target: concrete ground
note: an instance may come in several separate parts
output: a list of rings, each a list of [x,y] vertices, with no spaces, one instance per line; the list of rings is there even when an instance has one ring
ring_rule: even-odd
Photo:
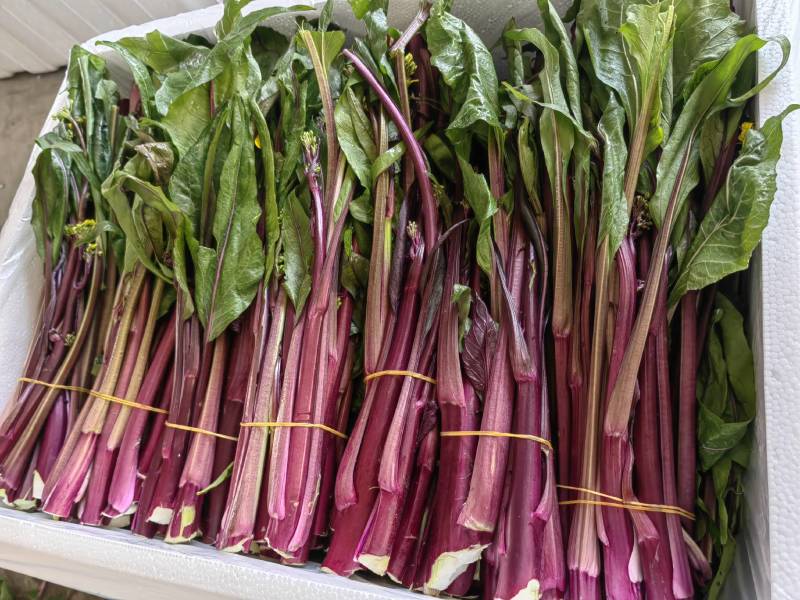
[[[63,77],[63,69],[47,74],[41,75],[19,74],[7,79],[0,79],[0,225],[5,222],[10,204],[26,167],[34,141],[42,127]]]

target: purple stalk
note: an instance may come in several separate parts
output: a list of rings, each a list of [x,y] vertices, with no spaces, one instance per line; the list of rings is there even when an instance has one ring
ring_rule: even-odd
[[[102,432],[103,425],[110,403],[102,399],[94,398],[85,405],[80,418],[81,426],[73,428],[54,466],[43,493],[43,511],[66,519],[72,512],[73,505],[81,499],[87,485],[89,471],[95,452],[96,443]],[[120,295],[120,316],[116,333],[106,355],[108,359],[98,391],[104,394],[115,394],[119,380],[126,392],[135,361],[125,361],[129,336],[134,339],[130,349],[135,358],[147,315],[146,302],[138,302],[145,279],[145,269],[140,266],[124,285],[126,292]],[[135,329],[133,336],[128,335]]]
[[[417,581],[426,529],[430,527],[427,517],[430,505],[432,476],[436,465],[437,449],[439,442],[439,433],[436,427],[435,416],[436,407],[433,403],[433,390],[425,390],[427,398],[426,410],[430,416],[422,416],[423,421],[422,430],[427,429],[422,438],[417,454],[413,476],[404,505],[403,515],[400,521],[401,525],[390,553],[391,558],[385,571],[392,580],[409,588],[420,586]]]
[[[606,594],[609,598],[621,600],[641,598],[641,593],[638,577],[633,574],[640,570],[634,548],[635,544],[631,519],[626,510],[614,507],[601,507],[602,523],[600,539],[603,544],[604,562],[604,581]],[[613,341],[608,368],[607,391],[609,395],[620,372],[624,351],[628,343],[636,309],[636,288],[637,282],[634,247],[631,238],[626,236],[616,255],[618,287],[616,314]],[[600,489],[603,493],[618,497],[622,496],[622,484],[629,444],[627,433],[621,436],[606,432],[603,437],[600,465]]]
[[[132,409],[114,403],[108,410],[96,450],[89,481],[89,488],[81,513],[81,521],[93,525],[100,525],[103,521],[103,510],[107,506],[109,489],[119,449]],[[155,331],[159,308],[164,287],[163,281],[158,279],[152,295],[148,293],[150,285],[146,285],[139,302],[145,320],[133,330],[133,334],[123,370],[117,385],[117,395],[133,401],[137,399],[150,357],[150,349]]]
[[[580,479],[580,472],[586,421],[586,386],[591,356],[591,324],[592,290],[594,283],[595,264],[594,255],[597,243],[597,224],[599,209],[599,202],[594,202],[590,215],[580,271],[582,285],[576,287],[575,313],[572,334],[573,341],[570,358],[570,385],[571,399],[570,412],[571,422],[570,426],[571,436],[568,459],[569,466],[566,479],[560,478],[561,482],[578,486]],[[568,540],[570,520],[573,511],[570,506],[563,506],[561,510],[562,514],[563,534]]]
[[[410,126],[387,92],[377,80],[366,65],[354,54],[345,48],[343,55],[352,63],[354,67],[375,93],[391,119],[394,123],[412,161],[416,175],[416,181],[420,191],[423,219],[423,229],[424,247],[433,250],[436,240],[436,236],[439,230],[438,224],[437,206],[429,178],[422,148],[416,139]]]
[[[333,406],[336,410],[335,418],[325,419],[336,422],[334,426],[337,431],[346,431],[348,423],[353,392],[352,377],[353,363],[355,359],[356,345],[350,338],[349,331],[351,325],[354,301],[349,294],[343,294],[338,317],[336,358],[331,361],[334,365],[338,362],[337,386],[335,392],[339,406]],[[334,439],[328,436],[323,451],[324,460],[319,502],[312,531],[319,544],[322,538],[328,535],[337,464],[344,449],[343,441],[338,438]],[[341,348],[344,342],[346,348]]]
[[[468,493],[474,457],[478,441],[476,437],[446,437],[441,440],[440,466],[432,510],[429,538],[423,565],[423,590],[431,595],[446,590],[461,574],[473,570],[469,567],[478,560],[488,540],[481,540],[480,534],[457,524],[458,515]],[[437,399],[441,416],[442,431],[476,430],[479,425],[479,405],[472,384],[463,380],[461,372],[461,360],[459,350],[459,332],[458,309],[448,296],[459,281],[463,235],[457,232],[447,243],[447,266],[444,283],[443,301],[440,316],[437,356]]]
[[[506,548],[497,558],[495,567],[497,578],[494,598],[509,600],[527,592],[536,596],[540,588],[539,581],[543,531],[545,523],[534,515],[541,499],[543,483],[543,447],[537,443],[527,440],[516,439],[511,441],[510,460],[510,481],[509,504],[504,516],[504,541]],[[535,289],[524,294],[522,305],[525,334],[528,350],[534,361],[534,380],[518,384],[513,429],[515,433],[541,436],[542,403],[543,399],[541,373],[543,362],[539,304],[541,300]],[[525,271],[526,280],[530,280],[533,275],[529,266]],[[530,266],[532,256],[525,262]]]
[[[302,340],[303,352],[300,361],[297,385],[292,402],[291,422],[330,423],[333,419],[337,402],[338,380],[338,361],[331,362],[331,349],[337,348],[337,332],[344,336],[340,346],[343,352],[349,333],[349,323],[337,326],[338,295],[336,289],[341,239],[351,197],[347,197],[338,219],[327,226],[314,227],[319,238],[315,243],[314,269],[312,275],[313,284],[305,314],[306,324]],[[320,489],[323,464],[323,448],[328,442],[329,434],[319,429],[303,428],[279,428],[276,434],[276,444],[279,436],[289,437],[289,452],[279,464],[285,470],[289,456],[295,466],[287,472],[283,470],[270,471],[271,486],[278,479],[277,490],[285,489],[284,507],[289,510],[281,517],[272,512],[266,536],[270,547],[284,557],[298,560],[298,553],[307,554]],[[306,160],[309,167],[306,173],[312,198],[319,197],[319,190],[314,191],[317,180],[313,157],[307,152]],[[313,221],[324,219],[324,213],[317,208],[318,202],[315,198]],[[287,369],[287,380],[292,378]]]
[[[420,428],[428,398],[432,398],[432,386],[426,382],[406,377],[395,406],[394,416],[386,437],[378,473],[379,495],[373,508],[372,525],[365,535],[358,558],[360,563],[379,575],[383,575],[387,569],[402,517],[409,485],[413,475],[414,461],[420,441]],[[437,341],[438,319],[427,332],[424,314],[429,314],[432,300],[430,286],[426,286],[415,338],[407,368],[424,374],[431,373],[433,366],[433,356]]]
[[[677,506],[689,512],[693,512],[697,498],[696,481],[697,402],[696,395],[698,353],[697,341],[698,331],[698,323],[697,304],[699,297],[698,291],[690,291],[681,299],[680,310],[680,321],[681,325],[680,342],[679,387],[679,412],[677,446]],[[681,518],[686,529],[691,530],[692,524],[688,518]]]
[[[242,427],[239,434],[227,503],[216,544],[218,548],[228,551],[248,550],[254,534],[267,452],[269,431],[264,428]],[[270,312],[263,289],[257,297],[256,314],[262,318],[252,318],[256,341],[242,416],[242,422],[262,422],[272,420],[276,390],[279,386],[278,374],[284,330],[291,327],[287,320],[287,295],[281,288],[272,308],[272,316],[268,331],[265,322]]]
[[[59,394],[58,389],[48,389],[39,402],[25,402],[19,412],[10,414],[8,418],[19,426],[14,432],[7,429],[0,443],[0,455],[3,459],[0,463],[0,487],[9,498],[13,497],[21,484],[41,431]],[[51,380],[55,384],[65,383],[77,361],[91,331],[95,307],[100,291],[103,272],[99,257],[95,255],[92,262],[88,297],[72,345]]]
[[[119,451],[108,495],[108,502],[103,514],[109,517],[115,517],[130,511],[134,502],[140,468],[140,452],[143,437],[150,413],[143,410],[136,410],[131,415],[127,423]],[[172,361],[178,308],[176,307],[169,322],[166,326],[158,343],[136,400],[141,404],[152,406],[161,392]]]
[[[195,394],[204,388],[198,381],[200,373],[200,353],[201,335],[199,319],[194,315],[184,322],[177,323],[175,346],[175,364],[172,394],[168,418],[169,422],[181,425],[190,425]],[[165,428],[161,446],[161,462],[156,471],[148,474],[148,478],[155,477],[155,485],[144,519],[156,525],[166,525],[170,522],[175,505],[175,496],[187,449],[188,432],[171,428]],[[179,297],[178,306],[183,305]]]
[[[635,458],[634,469],[639,501],[660,505],[664,503],[662,484],[657,372],[655,339],[651,333],[646,346],[642,364],[639,375],[639,396],[634,423],[633,446]],[[656,537],[644,538],[637,526],[637,531],[644,581],[644,590],[648,599],[673,600],[672,585],[672,568],[665,514],[653,512],[647,515],[656,531]],[[649,268],[650,252],[648,235],[640,237],[638,250],[639,278],[645,276]]]
[[[477,441],[477,437],[448,437],[442,439],[439,471],[426,553],[424,591],[429,594],[445,591],[463,574],[471,571],[489,541],[486,534],[481,534],[458,524],[458,515],[468,493]],[[439,406],[442,417],[442,430],[459,431],[475,431],[479,425],[479,401],[470,382],[464,382],[461,395],[444,397],[437,388]],[[444,374],[440,356],[438,369]]]
[[[508,454],[509,439],[504,437],[479,437],[474,467],[468,496],[459,517],[459,523],[477,531],[493,532],[498,519]],[[511,337],[512,321],[508,312],[504,312],[495,358],[489,377],[485,396],[481,429],[485,431],[510,432],[514,395],[514,382],[511,352],[513,348]],[[515,223],[508,266],[510,277],[510,293],[517,307],[521,298],[523,285],[522,271],[526,256],[520,223]]]
[[[156,534],[157,526],[147,520],[155,491],[162,462],[162,441],[167,415],[158,413],[155,417],[150,429],[139,463],[134,492],[134,501],[135,510],[131,524],[131,531],[136,534],[151,538]],[[175,370],[174,366],[170,369],[166,380],[167,384],[158,407],[168,411],[172,403],[172,395],[175,387],[171,384],[175,377]]]
[[[199,535],[200,513],[203,497],[197,493],[210,484],[214,475],[212,471],[214,453],[217,444],[233,444],[228,440],[222,440],[206,434],[193,433],[177,492],[176,509],[173,513],[167,532],[166,542],[183,542],[188,541]],[[194,426],[202,430],[216,432],[224,383],[225,368],[228,349],[227,334],[223,332],[213,341],[213,354],[210,372],[204,395],[204,399]]]
[[[672,398],[670,393],[669,370],[667,312],[668,272],[670,259],[669,254],[662,260],[663,268],[661,275],[653,320],[654,325],[652,330],[655,336],[661,447],[663,492],[665,505],[677,506],[676,478],[673,439]],[[679,517],[668,513],[666,517],[673,571],[672,590],[677,600],[693,597],[693,587],[685,542]]]
[[[281,354],[282,381],[280,387],[280,397],[276,420],[280,422],[292,421],[293,409],[301,358],[302,344],[305,331],[306,319],[301,316],[291,331],[289,347]],[[286,476],[288,472],[290,436],[281,434],[282,428],[277,428],[272,433],[272,441],[270,445],[269,476],[269,483],[267,501],[270,517],[274,519],[284,519],[286,514],[285,496],[286,490]],[[284,474],[281,478],[277,473]]]
[[[70,391],[61,393],[53,406],[42,435],[36,455],[36,460],[32,461],[35,465],[33,491],[33,498],[41,499],[42,488],[49,475],[68,432],[68,418],[70,398]]]
[[[394,206],[394,186],[388,172],[383,172],[377,180],[375,186],[373,233],[370,261],[369,278],[366,295],[365,329],[369,333],[364,338],[364,370],[368,373],[375,372],[385,338],[388,333],[389,315],[390,309],[388,287],[390,283],[390,270],[392,258],[391,247],[391,229]],[[378,146],[381,153],[388,151],[388,128],[383,111],[380,111],[379,142]]]
[[[228,361],[219,430],[224,435],[235,436],[239,435],[250,372],[250,365],[256,341],[251,323],[258,315],[256,309],[257,301],[248,310],[239,322]],[[209,492],[206,499],[202,525],[203,541],[212,544],[216,541],[220,528],[231,480],[226,480]],[[212,471],[213,477],[220,473],[235,460],[236,444],[221,444],[215,451]]]
[[[338,513],[334,517],[334,533],[328,553],[323,562],[322,568],[347,577],[361,567],[355,558],[360,552],[361,541],[369,520],[376,495],[380,453],[375,450],[383,445],[393,412],[393,404],[386,400],[396,398],[402,386],[403,377],[382,377],[368,383],[365,398],[340,463],[335,488],[335,500]],[[425,244],[420,238],[417,228],[408,227],[411,240],[410,261],[400,308],[392,336],[384,345],[379,369],[404,369],[407,365],[412,343],[414,324],[419,314],[419,288]],[[405,239],[397,239],[396,244],[405,244]]]

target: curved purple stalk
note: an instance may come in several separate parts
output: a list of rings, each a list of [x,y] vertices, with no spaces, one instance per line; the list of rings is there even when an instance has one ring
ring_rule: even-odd
[[[428,174],[423,152],[410,127],[397,106],[366,65],[354,54],[345,48],[343,55],[348,59],[378,97],[381,103],[395,125],[407,149],[412,161],[416,175],[421,197],[424,227],[423,234],[426,249],[433,249],[435,244],[438,230],[437,206]]]

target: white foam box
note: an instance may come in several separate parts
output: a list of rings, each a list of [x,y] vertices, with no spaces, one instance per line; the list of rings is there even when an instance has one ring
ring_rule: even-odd
[[[779,165],[778,190],[762,245],[753,258],[751,335],[754,345],[759,392],[759,408],[756,423],[756,446],[747,484],[747,525],[741,535],[736,564],[726,591],[729,598],[787,599],[800,597],[800,521],[795,506],[800,493],[800,301],[800,242],[800,118],[794,114],[784,124],[783,157]],[[0,508],[0,567],[106,597],[139,599],[180,598],[330,599],[410,598],[412,593],[382,583],[355,578],[349,580],[321,573],[315,564],[299,569],[245,556],[225,554],[199,543],[177,546],[136,537],[125,531],[57,522],[44,515]],[[39,307],[42,278],[30,223],[34,183],[30,171],[36,156],[35,148],[0,235],[0,406],[9,398],[21,373]],[[798,45],[782,73],[757,100],[759,121],[781,111],[789,102],[800,100],[800,2],[793,0],[750,0],[739,9],[763,36],[786,35]],[[110,50],[93,42],[142,35],[154,28],[173,36],[198,33],[210,36],[223,7],[216,6],[104,34],[83,44],[108,60],[112,74],[124,88],[131,79],[125,67]],[[535,3],[530,0],[456,0],[454,10],[491,44],[497,40],[507,20],[514,15],[522,27],[537,23]],[[418,6],[417,0],[391,0],[389,15],[391,23],[399,29],[410,21]],[[780,57],[773,43],[759,53],[759,72],[762,77],[773,69]],[[357,32],[358,26],[344,0],[337,0],[336,22]],[[295,4],[286,0],[257,0],[247,10],[273,5]],[[54,100],[51,115],[66,105],[64,87]],[[269,25],[288,30],[292,20],[278,17]],[[49,116],[42,129],[43,134],[53,126]],[[562,12],[570,0],[556,0]]]

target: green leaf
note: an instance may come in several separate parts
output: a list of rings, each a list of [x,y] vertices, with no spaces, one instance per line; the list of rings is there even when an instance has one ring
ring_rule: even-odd
[[[699,180],[699,153],[694,140],[703,122],[708,116],[728,107],[741,105],[767,85],[788,60],[788,41],[784,38],[775,38],[783,52],[783,59],[780,65],[762,81],[748,91],[733,98],[729,97],[740,71],[752,54],[764,46],[768,42],[755,35],[747,35],[741,39],[698,84],[682,110],[664,147],[658,166],[656,191],[650,202],[650,214],[657,227],[661,228],[671,196],[675,198],[675,215],[680,214],[686,197]],[[676,182],[681,182],[680,189],[674,190]]]
[[[139,90],[140,94],[143,114],[148,118],[155,115],[155,91],[152,78],[147,67],[135,54],[119,43],[107,41],[102,41],[97,44],[113,48],[125,61],[129,67],[135,83]]]
[[[723,113],[716,113],[708,118],[703,124],[699,136],[699,155],[704,181],[708,185],[713,175],[717,159],[724,143],[724,128]]]
[[[432,64],[439,70],[443,79],[452,91],[453,98],[458,108],[451,120],[447,130],[448,134],[454,142],[465,140],[471,132],[477,129],[500,128],[498,90],[498,82],[491,54],[478,35],[465,23],[444,10],[440,3],[433,8],[426,25],[426,36]],[[456,148],[465,159],[468,155],[468,146],[456,144]],[[486,136],[489,131],[483,131],[481,135]]]
[[[181,155],[169,181],[168,188],[170,197],[186,216],[189,226],[188,231],[193,233],[199,230],[199,204],[203,189],[203,178],[205,163],[211,135],[210,128],[207,128],[187,150]]]
[[[728,379],[737,401],[737,406],[741,407],[747,420],[755,418],[756,408],[756,396],[755,373],[753,355],[745,333],[744,320],[741,314],[730,301],[718,291],[715,296],[717,307],[723,311],[719,323],[721,333]]]
[[[470,324],[469,315],[472,302],[472,292],[470,287],[459,284],[455,284],[453,288],[451,300],[457,307],[458,312],[459,334],[459,341],[462,342],[465,334]]]
[[[93,131],[94,112],[92,108],[95,89],[97,85],[106,75],[106,65],[103,59],[91,53],[80,46],[76,45],[72,48],[67,69],[67,89],[70,102],[70,111],[77,121],[81,117],[86,117],[86,128],[87,132]]]
[[[276,64],[289,48],[290,41],[287,37],[271,28],[267,27],[257,27],[252,34],[251,45],[251,52],[260,69],[263,79],[270,77],[274,72]]]
[[[125,186],[134,176],[123,170],[116,170],[102,185],[102,195],[112,210],[119,226],[123,230],[125,241],[125,251],[126,257],[124,270],[128,272],[134,267],[137,261],[141,263],[152,272],[160,275],[160,270],[140,237],[140,232],[137,227],[133,212],[133,203],[129,199]]]
[[[115,157],[111,156],[113,144],[109,137],[111,124],[115,116],[115,110],[118,104],[119,96],[116,83],[107,79],[99,81],[94,91],[93,101],[94,115],[94,123],[91,137],[92,143],[90,153],[91,160],[95,171],[102,180],[113,170]]]
[[[581,100],[578,65],[572,47],[570,36],[567,32],[562,21],[550,0],[537,0],[538,6],[544,22],[544,32],[551,44],[557,48],[560,59],[559,69],[563,74],[571,113],[578,124],[582,124]]]
[[[261,145],[261,153],[264,177],[263,187],[264,191],[264,209],[267,245],[265,261],[265,280],[270,278],[276,260],[277,247],[280,235],[279,212],[277,201],[277,191],[274,153],[271,136],[265,118],[255,100],[251,99],[250,104],[250,110],[253,115]]]
[[[175,146],[179,156],[187,154],[204,134],[212,121],[210,105],[209,86],[203,85],[195,88],[177,98],[170,106],[166,115],[158,121],[159,126],[167,132],[171,141]]]
[[[761,131],[750,129],[740,154],[734,162],[724,186],[720,191],[702,222],[687,253],[670,295],[670,304],[675,305],[688,290],[701,289],[718,281],[729,274],[747,268],[752,252],[759,242],[769,217],[769,212],[776,189],[776,166],[779,159],[782,140],[782,120],[800,105],[792,105],[779,115],[768,119]]]
[[[405,152],[405,146],[403,142],[398,142],[393,146],[376,158],[371,168],[371,176],[374,180],[382,173],[389,169],[389,168],[400,160]]]
[[[596,145],[594,139],[583,132],[583,117],[581,107],[581,94],[578,64],[572,49],[572,40],[559,16],[550,0],[537,0],[544,24],[544,31],[551,44],[557,48],[560,61],[559,68],[565,89],[570,112],[576,127],[583,135],[577,136],[572,151],[574,166],[572,170],[573,196],[573,217],[578,245],[578,251],[582,254],[585,228],[588,224],[589,190],[589,170],[592,146]]]
[[[231,477],[233,469],[234,463],[232,462],[227,465],[215,480],[206,487],[196,493],[199,496],[207,494],[210,491],[218,487]]]
[[[137,144],[134,149],[147,163],[157,184],[162,185],[167,183],[173,170],[174,160],[174,156],[171,145],[165,142],[149,142],[147,143]]]
[[[195,298],[199,316],[206,329],[206,341],[213,340],[247,309],[254,297],[264,272],[265,258],[261,240],[256,229],[261,213],[257,193],[254,148],[249,111],[243,102],[234,102],[231,114],[231,126],[232,144],[222,166],[212,227],[216,248],[210,248],[200,245],[196,273]]]
[[[393,165],[399,162],[405,152],[405,146],[404,142],[397,142],[394,146],[390,147],[376,158],[371,167],[371,178],[375,180]],[[414,131],[415,139],[420,140],[425,137],[432,124],[429,122],[419,129]]]
[[[33,168],[33,174],[36,186],[36,190],[32,205],[31,224],[35,232],[37,251],[41,257],[45,258],[46,249],[49,245],[51,266],[55,267],[60,257],[69,200],[69,168],[64,156],[53,148],[46,148],[39,155]]]
[[[305,130],[307,117],[306,106],[308,86],[306,82],[302,82],[294,94],[286,92],[282,94],[281,100],[282,128],[282,138],[284,142],[282,161],[278,170],[278,196],[282,197],[296,184],[295,171],[300,167],[302,147],[298,133]]]
[[[423,146],[429,158],[441,173],[445,177],[452,182],[455,182],[457,174],[457,164],[454,153],[442,137],[435,133],[431,133],[424,138]]]
[[[704,363],[698,381],[698,399],[702,401],[708,410],[712,413],[719,416],[724,415],[728,401],[728,388],[727,371],[721,341],[716,327],[714,325],[709,333]]]
[[[719,543],[726,544],[731,536],[729,530],[729,522],[730,522],[726,500],[726,493],[730,485],[732,463],[730,459],[726,457],[715,463],[711,470],[712,477],[717,501],[716,506],[718,513],[717,517],[719,530]]]
[[[645,1],[583,0],[576,22],[584,36],[594,72],[598,79],[616,92],[625,111],[630,131],[634,130],[640,114],[644,107],[657,126],[660,115],[660,87],[671,52],[674,14],[672,5],[668,3],[650,3]]]
[[[350,252],[350,255],[343,259],[342,263],[341,284],[355,299],[363,296],[367,287],[369,278],[369,260],[359,254]]]
[[[372,182],[371,167],[378,154],[373,136],[371,123],[359,100],[349,86],[341,95],[337,101],[334,113],[338,140],[348,162],[363,186],[368,189],[372,189]]]
[[[288,197],[282,213],[281,225],[283,252],[284,287],[295,308],[295,313],[300,314],[311,289],[311,264],[313,256],[313,242],[310,230],[310,220],[298,198],[293,194]]]
[[[477,263],[488,276],[492,273],[493,265],[492,217],[498,210],[497,203],[491,192],[484,176],[474,171],[470,164],[460,157],[458,158],[464,185],[464,196],[475,214],[475,219],[479,226],[479,232],[475,250]]]
[[[64,138],[63,134],[53,131],[40,137],[36,140],[36,144],[43,150],[48,149],[54,149],[69,154],[83,153],[81,147],[69,140]]]
[[[388,7],[388,0],[348,0],[354,15],[359,20],[363,19],[368,12],[376,10],[386,10]]]
[[[344,45],[346,38],[343,31],[335,30],[337,31],[313,31],[309,32],[325,69],[328,69],[339,54]]]
[[[742,441],[750,424],[751,420],[727,422],[707,408],[704,402],[700,402],[698,416],[698,454],[700,458],[700,467],[704,470],[708,470],[730,450]]]
[[[330,25],[333,17],[333,11],[334,5],[333,0],[326,0],[325,4],[322,9],[318,21],[318,27],[320,31],[325,32]]]
[[[675,4],[676,23],[672,56],[673,72],[675,90],[681,95],[692,74],[703,64],[719,60],[728,52],[745,33],[745,22],[731,10],[729,0],[679,0]]]
[[[370,194],[368,190],[365,190],[361,195],[351,201],[349,209],[352,217],[358,221],[365,224],[370,225],[373,223],[374,213]]]
[[[240,18],[234,15],[234,8],[241,2],[227,2],[223,18],[217,26],[218,32],[223,33],[218,42],[209,52],[204,54],[198,64],[170,73],[165,79],[155,96],[156,106],[160,114],[166,114],[171,103],[181,95],[190,90],[209,82],[221,74],[227,66],[241,62],[242,49],[245,41],[262,21],[281,13],[311,9],[305,6],[275,7],[258,10]]]
[[[603,163],[601,208],[598,241],[608,238],[609,257],[613,257],[627,234],[629,221],[627,202],[623,189],[626,164],[628,155],[624,132],[625,120],[624,111],[617,101],[614,93],[610,93],[607,105],[599,122],[598,129],[603,142]]]
[[[189,67],[192,62],[198,62],[209,52],[208,48],[201,45],[197,45],[171,37],[156,30],[147,33],[144,37],[129,37],[120,39],[117,43],[150,68],[155,72],[162,75],[183,67]]]
[[[722,545],[722,551],[719,564],[707,592],[707,600],[717,600],[720,598],[724,584],[733,566],[736,552],[736,542],[734,537],[729,537],[726,543]]]

